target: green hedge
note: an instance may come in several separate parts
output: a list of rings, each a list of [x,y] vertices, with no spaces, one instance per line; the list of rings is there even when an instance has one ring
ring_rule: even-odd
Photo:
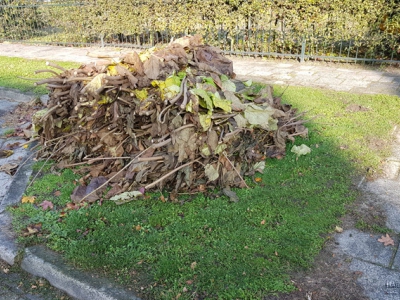
[[[42,35],[46,35],[47,41],[68,42],[97,42],[100,36],[107,42],[114,42],[123,37],[131,37],[130,42],[138,44],[157,42],[157,37],[150,33],[146,41],[138,35],[157,31],[159,36],[168,33],[168,37],[196,32],[204,35],[214,44],[223,43],[226,50],[266,51],[255,44],[268,45],[269,50],[278,51],[290,50],[298,45],[298,41],[304,38],[310,43],[318,44],[321,37],[327,44],[342,40],[350,41],[355,45],[361,46],[362,41],[367,41],[364,45],[364,52],[380,47],[390,50],[398,46],[400,30],[399,21],[399,0],[255,0],[251,1],[233,0],[117,0],[87,0],[78,2],[64,1],[52,1],[38,5],[37,1],[29,0],[15,1],[7,0],[0,3],[12,3],[12,7],[0,9],[0,38],[12,38],[13,25],[9,23],[4,25],[5,18],[14,20],[15,28],[30,27],[31,25],[20,20],[34,20],[36,28],[40,21],[42,29],[41,34],[31,30],[29,39],[43,40]],[[27,5],[32,7],[28,8],[15,7],[16,3],[21,6]],[[29,17],[28,10],[34,15]]]

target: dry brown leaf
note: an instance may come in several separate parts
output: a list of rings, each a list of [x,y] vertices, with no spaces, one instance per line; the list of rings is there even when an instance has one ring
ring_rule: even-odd
[[[394,246],[394,240],[388,235],[390,234],[386,234],[386,236],[381,236],[380,240],[379,238],[378,241],[379,242],[380,242],[384,244],[384,246],[386,246],[390,245]]]

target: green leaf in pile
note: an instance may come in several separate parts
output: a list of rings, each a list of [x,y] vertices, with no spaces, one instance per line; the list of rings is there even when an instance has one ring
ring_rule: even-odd
[[[222,89],[224,91],[228,91],[235,92],[236,90],[236,86],[225,74],[221,75]]]
[[[192,94],[199,96],[199,103],[201,107],[206,108],[211,112],[212,112],[213,108],[213,102],[206,90],[195,88],[190,90]]]
[[[230,113],[232,110],[232,104],[230,100],[224,99],[221,98],[218,92],[215,93],[210,95],[213,102],[214,107],[216,107],[220,108],[226,112]]]

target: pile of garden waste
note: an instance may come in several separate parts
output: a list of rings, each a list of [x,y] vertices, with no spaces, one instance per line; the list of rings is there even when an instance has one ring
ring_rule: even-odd
[[[39,157],[55,160],[60,168],[82,166],[79,170],[84,175],[71,197],[75,202],[86,201],[91,202],[103,197],[122,203],[151,189],[165,189],[177,192],[201,192],[208,188],[219,188],[229,191],[231,187],[247,187],[244,177],[263,171],[267,157],[284,157],[287,140],[293,140],[296,135],[308,135],[300,116],[290,105],[282,104],[279,97],[274,97],[272,87],[254,82],[235,80],[232,61],[222,55],[219,49],[203,44],[200,35],[183,37],[166,45],[157,46],[139,53],[133,51],[117,59],[83,65],[76,69],[67,70],[52,63],[47,63],[52,69],[37,72],[49,72],[54,76],[35,84],[46,84],[49,91],[49,99],[47,108],[36,113],[33,119],[34,126],[42,145]]]

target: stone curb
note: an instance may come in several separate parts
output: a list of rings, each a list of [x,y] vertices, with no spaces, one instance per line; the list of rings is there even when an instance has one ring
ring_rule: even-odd
[[[49,96],[47,95],[41,95],[41,96],[29,93],[23,93],[20,91],[13,89],[8,88],[0,87],[0,98],[8,99],[17,102],[27,103],[31,101],[36,98],[39,98],[42,102],[43,104],[47,104],[47,103]]]
[[[25,249],[24,256],[21,265],[22,269],[34,275],[47,279],[51,285],[64,291],[71,296],[83,300],[141,300],[133,294],[117,287],[109,281],[102,278],[98,278],[87,273],[80,272],[67,265],[59,255],[43,246],[33,246]]]

